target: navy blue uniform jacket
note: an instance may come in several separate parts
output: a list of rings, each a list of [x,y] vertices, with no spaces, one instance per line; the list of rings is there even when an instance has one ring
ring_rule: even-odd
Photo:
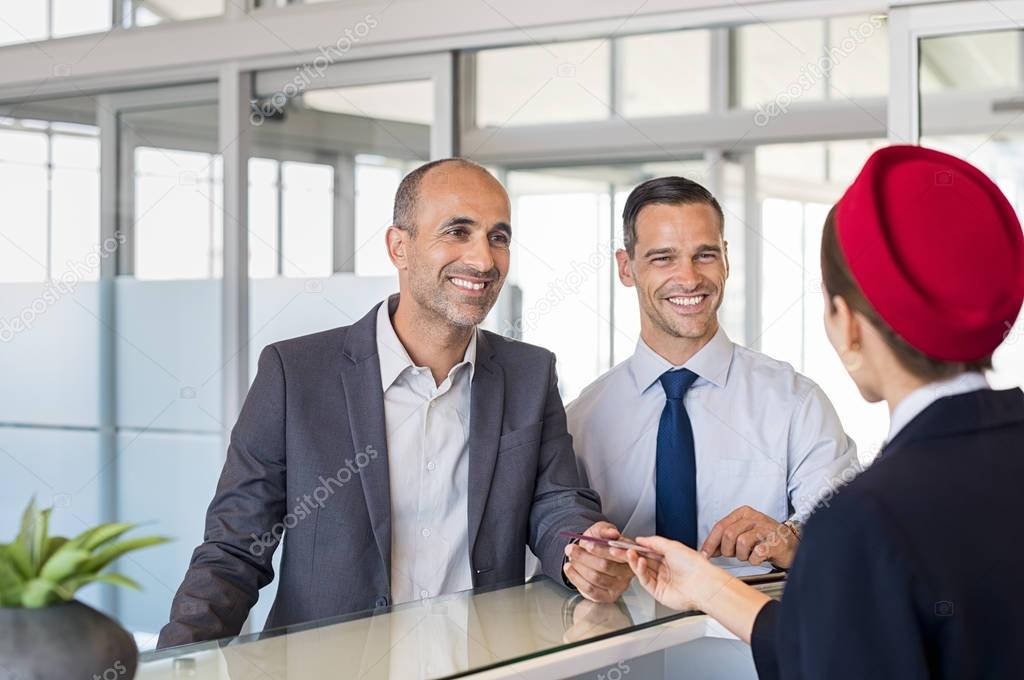
[[[813,679],[1021,678],[1024,672],[1024,522],[1024,396],[1021,390],[985,390],[939,399],[917,416],[887,445],[873,465],[811,516],[781,603],[771,602],[759,612],[752,634],[752,648],[760,678]]]

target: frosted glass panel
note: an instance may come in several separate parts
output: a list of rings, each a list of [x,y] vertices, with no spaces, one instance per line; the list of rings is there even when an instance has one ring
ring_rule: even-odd
[[[377,303],[398,290],[397,277],[364,277],[351,274],[336,274],[327,279],[306,279],[288,278],[251,280],[250,343],[250,381],[255,377],[259,354],[263,347],[276,341],[351,324],[363,317]]]
[[[167,622],[172,598],[185,573],[193,550],[203,539],[205,512],[213,496],[224,458],[219,435],[157,434],[139,434],[125,432],[118,435],[118,503],[121,516],[129,521],[146,522],[144,533],[172,536],[173,542],[135,553],[120,561],[119,570],[144,586],[141,592],[122,590],[119,595],[119,611],[121,624],[132,631],[155,633]]]
[[[208,432],[220,431],[221,360],[220,331],[221,288],[218,280],[143,281],[122,277],[117,280],[117,355],[118,423],[120,428],[159,429],[179,429]]]
[[[41,283],[0,283],[0,371],[3,387],[0,391],[0,423],[93,427],[97,426],[98,370],[98,283],[72,282]]]

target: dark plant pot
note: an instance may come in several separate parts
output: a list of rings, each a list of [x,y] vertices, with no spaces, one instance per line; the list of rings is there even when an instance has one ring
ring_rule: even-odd
[[[138,650],[133,637],[109,617],[77,601],[71,601],[38,609],[0,608],[0,673],[14,680],[132,680],[137,668]]]

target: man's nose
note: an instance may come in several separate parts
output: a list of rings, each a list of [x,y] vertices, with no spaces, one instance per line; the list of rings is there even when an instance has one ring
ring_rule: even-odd
[[[694,263],[690,258],[679,258],[677,261],[672,273],[672,280],[682,286],[688,289],[693,289],[699,286],[703,278]]]
[[[461,259],[463,263],[472,267],[481,273],[488,273],[494,268],[495,264],[491,249],[490,242],[487,233],[476,233],[469,241],[463,254]]]

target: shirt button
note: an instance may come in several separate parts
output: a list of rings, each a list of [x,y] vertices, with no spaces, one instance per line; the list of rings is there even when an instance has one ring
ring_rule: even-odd
[[[429,461],[426,466],[428,470],[432,471],[436,469],[436,463],[433,461]]]
[[[427,536],[428,538],[431,534],[431,530],[428,528],[423,528],[421,531],[422,536],[426,538]]]
[[[421,590],[420,593],[421,598],[425,598],[424,599],[429,597],[429,592],[426,590]]]

